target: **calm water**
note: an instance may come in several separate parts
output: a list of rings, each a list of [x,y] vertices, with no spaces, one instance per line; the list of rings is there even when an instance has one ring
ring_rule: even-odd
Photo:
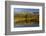
[[[39,23],[33,23],[29,25],[28,24],[24,25],[14,25],[14,27],[39,27]]]

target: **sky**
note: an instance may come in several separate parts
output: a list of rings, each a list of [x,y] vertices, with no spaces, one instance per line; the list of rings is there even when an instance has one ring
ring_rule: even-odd
[[[14,11],[17,12],[27,11],[30,12],[39,12],[39,9],[35,9],[25,8],[14,8]]]

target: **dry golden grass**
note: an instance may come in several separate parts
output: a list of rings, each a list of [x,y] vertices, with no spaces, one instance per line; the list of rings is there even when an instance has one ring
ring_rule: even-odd
[[[19,24],[20,23],[28,23],[35,22],[39,22],[39,15],[35,15],[31,13],[17,13],[19,14],[15,13],[17,14],[14,16],[14,22]]]

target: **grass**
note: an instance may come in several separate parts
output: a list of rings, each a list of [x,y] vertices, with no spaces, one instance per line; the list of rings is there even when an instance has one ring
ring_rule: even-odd
[[[16,13],[16,15],[14,15],[14,23],[17,24],[23,24],[21,25],[27,24],[31,24],[33,22],[39,22],[39,15],[30,13]]]

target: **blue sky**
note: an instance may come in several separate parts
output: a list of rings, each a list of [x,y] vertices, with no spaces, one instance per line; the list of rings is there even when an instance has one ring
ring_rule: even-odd
[[[25,8],[14,8],[14,11],[17,12],[27,11],[32,12],[39,12],[39,9],[35,9]]]

